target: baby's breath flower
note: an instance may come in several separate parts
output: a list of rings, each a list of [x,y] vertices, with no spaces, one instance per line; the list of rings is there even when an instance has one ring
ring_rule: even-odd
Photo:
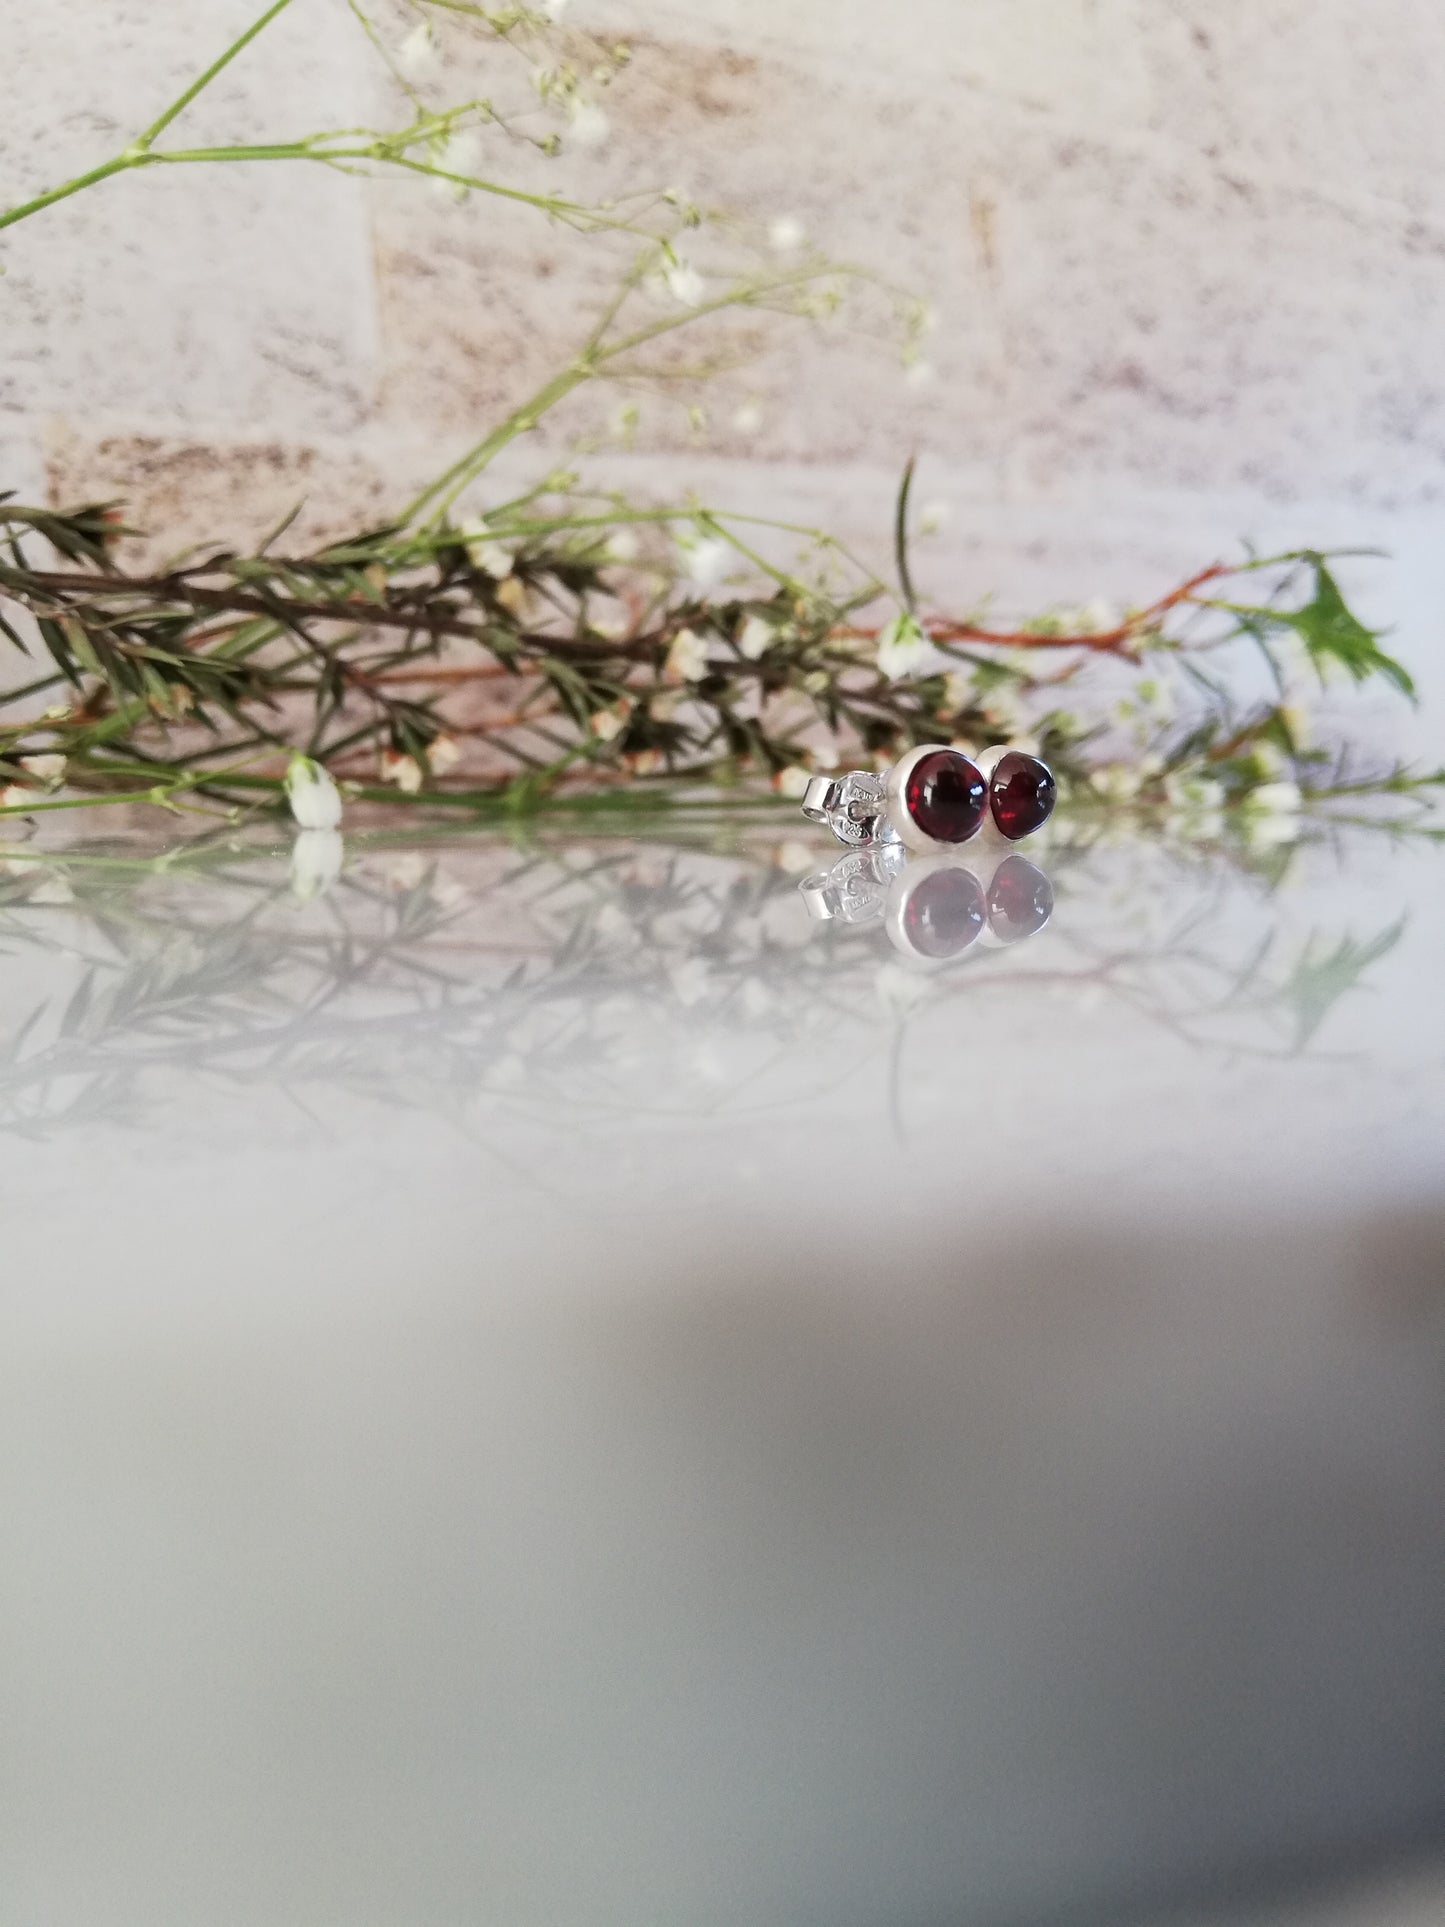
[[[22,785],[10,784],[0,790],[0,807],[7,809],[25,808],[33,804],[36,799],[34,791]]]
[[[335,832],[342,818],[342,798],[334,780],[324,767],[298,751],[292,755],[285,778],[285,788],[293,818],[302,831]]]
[[[732,556],[731,545],[723,539],[708,537],[696,540],[687,545],[687,574],[692,581],[703,586],[709,586],[718,582],[725,573]]]
[[[904,381],[911,388],[918,390],[926,388],[932,384],[936,376],[936,371],[932,363],[922,358],[912,358],[904,365]]]
[[[776,632],[772,626],[756,614],[750,614],[737,637],[737,646],[740,653],[746,660],[758,661],[777,640]]]
[[[480,134],[472,127],[463,127],[452,132],[443,144],[436,158],[436,165],[448,176],[474,177],[482,152]],[[435,186],[458,202],[465,201],[469,190],[462,179],[434,181]]]
[[[501,581],[495,593],[496,601],[517,619],[524,619],[528,604],[528,593],[526,584],[514,574]]]
[[[51,787],[59,784],[64,777],[67,765],[67,756],[57,753],[44,753],[19,758],[20,767],[39,782]]]
[[[409,755],[387,749],[381,755],[381,776],[383,781],[396,785],[404,794],[417,794],[422,786],[422,770],[416,759]]]
[[[939,532],[949,521],[951,512],[949,504],[941,500],[936,500],[922,506],[919,518],[919,532],[926,536]]]
[[[690,628],[685,627],[677,632],[668,651],[665,670],[666,679],[672,683],[696,682],[706,674],[708,659],[706,641]]]
[[[773,787],[781,796],[794,800],[801,799],[807,789],[811,776],[807,768],[797,765],[791,765],[777,772],[773,779]]]
[[[706,296],[706,283],[697,269],[684,258],[680,257],[665,269],[663,278],[669,293],[682,305],[693,307],[700,305]]]
[[[769,244],[773,251],[781,255],[794,253],[802,246],[805,239],[805,231],[800,221],[795,216],[785,215],[774,219],[770,224],[768,232]]]
[[[574,102],[571,120],[571,133],[573,144],[581,150],[595,150],[604,145],[610,136],[611,124],[607,113],[594,103],[583,101]]]
[[[454,769],[461,759],[461,750],[455,739],[448,734],[443,733],[434,738],[426,751],[426,759],[429,770],[435,775],[441,776]]]
[[[613,704],[594,713],[589,719],[589,731],[599,742],[608,743],[617,739],[625,729],[632,707],[630,699],[622,698]]]
[[[972,678],[967,672],[954,670],[946,673],[944,680],[943,712],[956,714],[967,708],[972,701],[975,693]]]
[[[468,554],[474,565],[498,582],[506,579],[513,571],[514,557],[501,543],[489,538],[485,525],[480,525],[470,533],[467,543]]]
[[[754,433],[761,428],[763,421],[763,410],[758,402],[750,400],[737,408],[732,418],[733,427],[744,433]]]
[[[628,563],[635,560],[639,552],[638,536],[630,529],[621,529],[611,536],[606,545],[606,552],[609,559],[621,563]]]
[[[414,26],[401,42],[397,52],[397,64],[403,74],[412,79],[424,78],[433,72],[437,65],[437,43],[431,23],[424,19]]]
[[[877,665],[882,674],[890,680],[897,680],[911,675],[929,659],[933,649],[915,618],[905,610],[886,625],[879,636],[877,650]]]

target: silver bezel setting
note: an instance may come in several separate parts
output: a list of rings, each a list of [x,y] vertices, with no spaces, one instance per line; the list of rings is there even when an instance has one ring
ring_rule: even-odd
[[[959,755],[983,770],[979,760],[968,751],[948,743],[930,743],[917,746],[890,769],[887,780],[888,820],[901,841],[909,848],[922,854],[939,855],[955,853],[971,845],[992,817],[987,801],[979,828],[961,842],[951,842],[930,837],[916,824],[908,810],[905,799],[906,785],[913,771],[921,760],[942,751]],[[989,772],[984,772],[986,784]]]

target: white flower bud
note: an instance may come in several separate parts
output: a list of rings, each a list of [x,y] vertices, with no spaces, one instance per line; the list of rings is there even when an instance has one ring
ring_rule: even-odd
[[[686,306],[695,307],[701,304],[706,294],[706,284],[699,271],[683,258],[679,258],[665,269],[663,278],[669,293],[680,303]]]
[[[413,757],[389,749],[383,752],[381,763],[381,774],[383,782],[394,783],[404,794],[417,794],[422,786],[422,771],[420,765]]]
[[[58,753],[44,753],[19,758],[20,767],[40,782],[52,787],[59,784],[64,776],[67,764],[66,755]]]
[[[668,652],[665,674],[667,680],[675,683],[699,681],[706,673],[708,660],[707,645],[703,638],[691,629],[684,626],[675,636]]]
[[[885,626],[878,639],[877,664],[882,674],[890,680],[897,680],[915,672],[932,655],[932,647],[917,621],[910,613],[902,612]]]
[[[404,75],[412,79],[424,78],[433,72],[437,65],[437,45],[431,23],[422,19],[403,39],[397,53],[397,66]]]
[[[461,750],[454,738],[444,733],[437,736],[428,747],[426,758],[429,770],[437,776],[444,775],[458,764],[461,758]]]
[[[704,586],[715,584],[725,573],[732,556],[731,545],[721,538],[707,538],[694,542],[688,550],[687,573],[692,581]]]
[[[340,823],[342,815],[342,799],[336,784],[327,770],[310,758],[298,752],[292,756],[285,779],[285,787],[294,820],[303,831],[334,831]]]
[[[581,101],[574,104],[571,123],[571,137],[574,145],[581,150],[594,150],[604,145],[610,136],[611,128],[610,120],[605,111],[593,103]]]
[[[773,627],[754,613],[747,618],[737,638],[737,645],[740,653],[746,660],[758,661],[776,641],[776,632]]]
[[[632,705],[625,699],[593,714],[589,720],[589,728],[593,736],[602,743],[608,743],[617,739],[624,731]]]

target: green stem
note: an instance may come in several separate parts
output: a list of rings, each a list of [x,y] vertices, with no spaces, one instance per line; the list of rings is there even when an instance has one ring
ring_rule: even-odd
[[[57,187],[49,190],[24,203],[0,212],[0,230],[10,226],[138,164],[137,160],[127,155],[120,155]]]
[[[543,415],[621,356],[709,315],[735,307],[752,305],[769,293],[803,286],[819,277],[821,270],[813,269],[728,289],[725,293],[639,328],[606,346],[599,339],[621,302],[614,302],[577,357],[447,469],[405,508],[400,519],[404,526],[413,523],[429,509],[431,523],[441,519],[462,492],[512,442],[535,427]],[[831,275],[848,271],[831,265],[827,271]]]
[[[158,136],[183,113],[188,106],[216,79],[275,18],[291,4],[291,0],[274,0],[272,4],[185,89],[139,137],[135,145],[143,150],[149,150]]]
[[[0,231],[113,176],[140,167],[160,158],[151,152],[155,140],[273,20],[292,0],[275,0],[273,4],[235,41],[197,77],[126,150],[76,177],[0,214]]]

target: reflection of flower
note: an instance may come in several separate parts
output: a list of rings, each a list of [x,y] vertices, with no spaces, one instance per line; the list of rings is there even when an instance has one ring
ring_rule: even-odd
[[[1276,781],[1258,786],[1246,797],[1246,806],[1249,810],[1265,814],[1280,815],[1298,814],[1303,806],[1303,797],[1299,786],[1291,781]]]
[[[297,899],[308,901],[324,893],[340,876],[344,854],[343,840],[334,828],[306,828],[295,838],[291,858],[291,888]]]
[[[712,1080],[707,1103],[757,1104],[755,1038],[784,1047],[772,1062],[812,1080],[819,1056],[806,1039],[841,1021],[866,1038],[958,988],[888,957],[883,923],[811,923],[790,874],[817,868],[817,839],[779,846],[770,830],[730,847],[682,851],[642,844],[620,860],[614,845],[524,857],[507,841],[448,844],[443,877],[434,850],[356,849],[356,889],[341,889],[342,843],[334,831],[304,831],[295,839],[289,871],[277,876],[273,842],[209,849],[136,866],[118,919],[115,869],[9,858],[0,913],[8,928],[61,954],[84,948],[98,988],[84,1024],[68,1032],[60,1020],[75,985],[64,969],[43,980],[41,1006],[12,1012],[8,1045],[23,1033],[26,1051],[0,1055],[0,1124],[28,1131],[134,1113],[147,1098],[155,1064],[213,1084],[343,1092],[362,1101],[447,1107],[501,1102],[503,1092],[544,1099],[559,1128],[586,1129],[571,1095],[628,1109],[687,1108],[698,1079]],[[1399,932],[1337,951],[1320,936],[1297,958],[1259,939],[1281,914],[1246,872],[1232,914],[1199,925],[1200,877],[1211,890],[1235,870],[1225,851],[1196,846],[1186,855],[1149,836],[1112,850],[1087,827],[1087,848],[1067,851],[1074,934],[1057,933],[1045,985],[1089,985],[1094,997],[1121,995],[1133,1016],[1212,1045],[1228,1009],[1269,1048],[1281,1019],[1304,1003],[1313,1028]],[[1037,997],[1044,986],[1009,954],[976,957],[969,974],[993,996]],[[1258,870],[1274,827],[1298,818],[1244,810],[1240,822]],[[328,892],[325,924],[294,913],[294,903]],[[115,934],[104,946],[77,943],[77,917]],[[177,888],[193,891],[177,944]],[[1186,818],[1192,838],[1209,818]]]
[[[1165,793],[1171,808],[1181,812],[1205,813],[1219,810],[1225,799],[1225,792],[1222,784],[1212,778],[1176,772],[1165,780]]]

